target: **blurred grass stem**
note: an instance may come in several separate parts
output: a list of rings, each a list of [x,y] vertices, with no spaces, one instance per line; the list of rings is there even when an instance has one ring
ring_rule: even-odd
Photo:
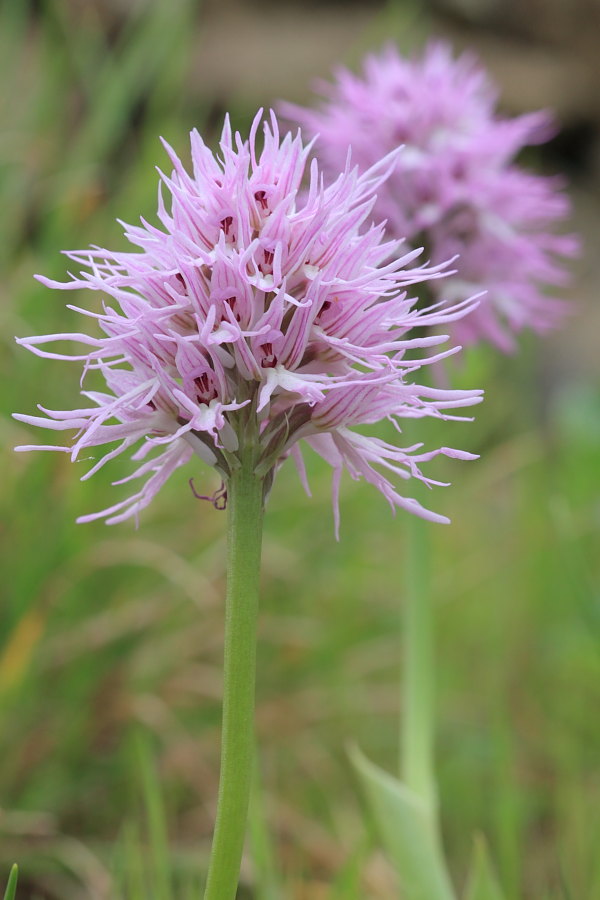
[[[205,896],[205,900],[235,900],[244,842],[253,772],[256,638],[263,509],[263,481],[254,474],[255,460],[251,447],[242,457],[241,467],[234,471],[227,484],[228,527],[227,582],[225,621],[223,711],[220,776],[217,811]]]
[[[434,658],[433,619],[430,598],[430,556],[428,536],[428,523],[412,515],[407,522],[407,549],[403,638],[403,650],[404,668],[400,767],[403,780],[424,802],[435,819],[437,800],[434,767]]]
[[[400,762],[401,776],[405,784],[421,801],[423,812],[424,837],[431,866],[430,872],[418,877],[414,892],[407,895],[426,900],[431,896],[452,900],[455,896],[442,849],[435,768],[435,661],[433,609],[431,599],[431,556],[429,538],[430,523],[411,515],[408,522],[403,640],[404,650],[402,725],[400,745]],[[433,882],[429,881],[435,871]]]

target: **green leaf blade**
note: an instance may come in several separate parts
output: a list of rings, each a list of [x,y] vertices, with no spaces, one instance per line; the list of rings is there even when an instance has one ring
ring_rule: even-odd
[[[455,896],[440,848],[430,811],[421,798],[403,783],[369,761],[357,747],[350,750],[350,758],[358,775],[372,816],[383,845],[400,878],[405,900],[454,900]]]
[[[504,900],[504,896],[496,878],[489,856],[484,838],[476,838],[473,856],[467,888],[465,895],[465,900]]]
[[[4,896],[4,900],[15,900],[18,877],[18,866],[15,864],[13,864],[9,877],[6,889]]]

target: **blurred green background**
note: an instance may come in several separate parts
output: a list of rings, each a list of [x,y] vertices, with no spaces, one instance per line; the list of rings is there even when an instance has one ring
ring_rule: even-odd
[[[439,462],[428,471],[454,484],[427,500],[454,523],[430,528],[439,656],[439,771],[445,840],[456,882],[463,884],[475,831],[487,835],[507,898],[600,898],[600,651],[600,480],[599,261],[594,249],[600,217],[596,47],[581,16],[587,2],[552,2],[533,36],[527,5],[440,3],[428,9],[396,3],[148,2],[5,0],[0,8],[1,134],[0,143],[2,407],[0,670],[0,877],[16,859],[22,870],[19,899],[63,900],[164,897],[165,827],[177,900],[201,877],[213,822],[218,772],[225,517],[190,495],[187,477],[202,478],[201,466],[177,473],[135,527],[74,524],[76,515],[102,508],[118,495],[108,482],[128,470],[121,460],[85,484],[62,454],[13,454],[14,444],[39,440],[9,413],[33,411],[37,402],[64,409],[78,404],[78,365],[40,360],[15,346],[13,336],[79,329],[78,316],[64,308],[77,298],[47,291],[31,278],[36,271],[61,279],[67,266],[58,251],[96,243],[121,249],[125,243],[115,218],[153,217],[156,201],[156,164],[166,165],[157,136],[163,135],[186,157],[188,131],[195,126],[214,141],[227,108],[243,131],[257,108],[283,97],[308,101],[311,79],[394,36],[405,49],[434,29],[479,50],[501,82],[508,110],[555,105],[564,130],[534,163],[570,176],[576,207],[574,222],[588,244],[572,287],[573,314],[561,332],[542,342],[526,336],[514,358],[479,349],[466,354],[453,373],[455,384],[486,389],[473,424],[421,423],[406,436],[480,452],[478,463]],[[310,460],[312,499],[306,497],[291,467],[279,474],[266,519],[259,659],[258,730],[261,749],[262,811],[253,813],[254,848],[243,868],[244,897],[308,900],[398,897],[393,873],[369,834],[345,753],[354,739],[371,758],[392,771],[396,764],[399,703],[400,627],[406,525],[368,485],[344,482],[341,542],[334,542],[328,470]],[[254,890],[254,871],[278,869],[278,888]]]

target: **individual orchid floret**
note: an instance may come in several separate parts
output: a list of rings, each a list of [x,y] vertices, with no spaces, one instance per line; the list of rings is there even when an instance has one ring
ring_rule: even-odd
[[[97,333],[52,334],[18,341],[40,357],[84,362],[83,380],[103,378],[106,390],[86,389],[84,407],[63,412],[40,407],[43,416],[17,415],[18,420],[52,430],[76,432],[70,448],[52,445],[40,449],[66,450],[74,461],[102,444],[110,447],[83,477],[88,477],[119,454],[131,450],[137,467],[125,480],[142,482],[134,494],[79,521],[105,517],[111,524],[139,514],[173,472],[196,456],[216,471],[225,484],[214,504],[223,506],[228,478],[250,451],[255,469],[268,491],[277,467],[291,454],[302,473],[301,444],[309,445],[334,468],[335,497],[342,470],[372,482],[391,503],[433,520],[445,520],[398,493],[388,476],[428,481],[419,465],[439,454],[470,459],[470,454],[445,448],[424,454],[420,445],[401,449],[352,429],[388,418],[399,428],[403,417],[453,418],[452,411],[479,402],[481,392],[437,390],[414,383],[416,370],[455,351],[430,351],[446,339],[428,334],[416,338],[414,326],[446,325],[474,310],[474,299],[420,313],[406,289],[418,283],[432,283],[445,276],[446,264],[414,266],[418,251],[405,252],[398,241],[385,241],[383,226],[370,222],[376,192],[394,167],[394,153],[361,174],[348,166],[327,187],[299,134],[280,137],[275,115],[265,124],[262,150],[257,149],[258,113],[247,142],[225,124],[217,157],[194,130],[191,135],[192,173],[188,173],[171,147],[165,145],[174,169],[169,175],[162,173],[157,214],[161,225],[124,226],[134,252],[116,252],[100,249],[66,253],[82,270],[64,284],[39,276],[41,283],[57,289],[99,291],[103,303],[97,311],[70,307],[97,320]],[[81,347],[71,355],[47,347],[66,340]],[[300,190],[305,173],[309,184]]]
[[[570,209],[559,179],[531,174],[514,162],[523,146],[545,142],[555,130],[550,116],[545,111],[510,118],[497,114],[497,90],[476,59],[468,53],[454,60],[450,47],[441,42],[431,42],[420,57],[403,58],[393,46],[366,59],[361,76],[340,68],[333,84],[321,83],[320,92],[324,98],[316,110],[282,103],[286,118],[301,124],[308,136],[320,135],[316,147],[325,171],[332,175],[343,166],[350,146],[354,163],[364,172],[389,151],[403,145],[390,178],[379,192],[374,211],[378,219],[387,221],[389,235],[406,238],[413,246],[423,246],[435,264],[457,255],[455,276],[430,283],[430,296],[449,301],[486,289],[487,296],[476,309],[456,323],[453,332],[460,344],[486,340],[508,353],[514,346],[514,334],[527,327],[542,333],[556,324],[565,310],[565,302],[546,295],[545,290],[565,285],[569,279],[563,262],[577,251],[574,237],[556,232]]]

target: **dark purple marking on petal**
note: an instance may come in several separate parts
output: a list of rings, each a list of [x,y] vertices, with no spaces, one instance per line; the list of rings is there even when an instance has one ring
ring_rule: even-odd
[[[223,218],[220,223],[220,226],[226,236],[229,236],[231,228],[233,224],[233,216],[229,215]]]
[[[218,396],[214,383],[212,383],[207,372],[205,372],[193,379],[198,391],[198,398],[200,402],[208,404]]]
[[[274,354],[272,345],[270,342],[266,342],[260,345],[263,352],[263,356],[261,360],[261,364],[262,368],[274,368],[277,366],[278,362],[277,356]]]
[[[260,190],[255,192],[254,196],[256,201],[258,202],[262,209],[264,211],[268,210],[268,204],[266,198],[266,190]]]

